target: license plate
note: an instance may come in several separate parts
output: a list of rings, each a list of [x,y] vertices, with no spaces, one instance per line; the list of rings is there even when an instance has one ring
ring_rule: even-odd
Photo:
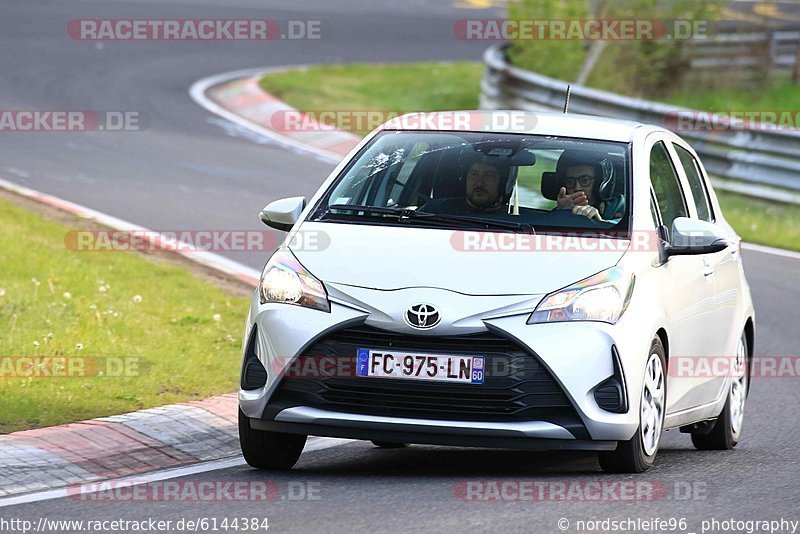
[[[381,378],[396,378],[435,381],[483,384],[485,356],[461,356],[398,352],[388,350],[358,348],[357,376]]]

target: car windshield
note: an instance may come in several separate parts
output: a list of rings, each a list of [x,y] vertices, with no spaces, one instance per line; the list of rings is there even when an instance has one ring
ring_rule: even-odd
[[[310,220],[369,224],[456,228],[546,233],[559,232],[613,230],[615,235],[628,229],[630,157],[629,144],[585,139],[515,134],[406,131],[381,133],[372,140],[329,188],[311,213]]]

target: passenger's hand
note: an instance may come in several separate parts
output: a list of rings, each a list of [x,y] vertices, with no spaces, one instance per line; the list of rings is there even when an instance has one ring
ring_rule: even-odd
[[[572,213],[576,215],[582,215],[601,222],[605,222],[600,215],[599,211],[595,207],[588,205],[584,206],[577,206],[573,208]]]
[[[577,192],[570,195],[567,195],[565,187],[561,187],[557,199],[557,205],[558,209],[570,209],[575,207],[588,205],[588,200],[584,192],[582,191]]]

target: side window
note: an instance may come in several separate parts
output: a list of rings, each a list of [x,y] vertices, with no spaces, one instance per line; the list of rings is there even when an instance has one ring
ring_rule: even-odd
[[[673,145],[679,157],[679,159],[687,177],[699,218],[705,221],[713,222],[713,217],[711,212],[710,203],[706,189],[704,185],[699,166],[693,155],[683,148],[677,145]]]
[[[666,148],[663,142],[658,142],[652,147],[649,162],[651,183],[656,197],[663,224],[669,229],[674,219],[678,217],[686,217],[687,213],[678,176],[673,166]]]

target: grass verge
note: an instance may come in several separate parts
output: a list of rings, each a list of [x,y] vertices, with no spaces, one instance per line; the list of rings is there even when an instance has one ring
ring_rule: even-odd
[[[420,111],[474,109],[478,106],[479,83],[483,70],[482,63],[461,62],[449,64],[429,63],[384,65],[361,64],[311,67],[307,69],[266,75],[261,79],[260,86],[299,110],[370,111]],[[744,239],[751,242],[800,251],[800,206],[784,205],[762,201],[727,192],[717,191],[725,217]],[[728,106],[744,105],[745,101],[735,99],[736,92],[720,94]],[[765,104],[772,101],[770,95],[761,96]],[[784,89],[777,88],[776,95],[783,95]],[[354,131],[361,136],[366,131]],[[753,108],[752,102],[746,107]]]
[[[700,88],[677,91],[668,95],[664,100],[670,103],[690,108],[708,111],[741,111],[748,110],[755,111],[790,112],[793,118],[800,109],[800,88],[787,76],[776,78],[758,90],[730,87],[707,90]]]
[[[0,433],[53,425],[211,396],[236,390],[239,369],[242,314],[249,303],[240,287],[236,296],[192,274],[174,260],[145,256],[132,252],[72,252],[65,247],[65,234],[78,226],[77,219],[60,214],[60,223],[25,209],[9,195],[0,195],[0,225],[4,230],[0,236],[0,273],[0,373]],[[29,376],[48,372],[67,376]]]
[[[476,109],[478,105],[478,88],[483,71],[482,64],[474,62],[438,63],[429,62],[412,64],[388,64],[384,65],[360,64],[324,66],[273,74],[264,77],[261,82],[262,88],[300,110],[311,113],[330,110],[363,112],[368,111],[405,112],[465,109]],[[373,128],[350,128],[355,135],[365,136]],[[336,124],[343,129],[349,129],[346,125]]]
[[[795,205],[783,204],[757,199],[749,198],[733,193],[717,190],[716,193],[724,214],[725,219],[733,226],[744,241],[781,248],[800,251],[800,207]]]

